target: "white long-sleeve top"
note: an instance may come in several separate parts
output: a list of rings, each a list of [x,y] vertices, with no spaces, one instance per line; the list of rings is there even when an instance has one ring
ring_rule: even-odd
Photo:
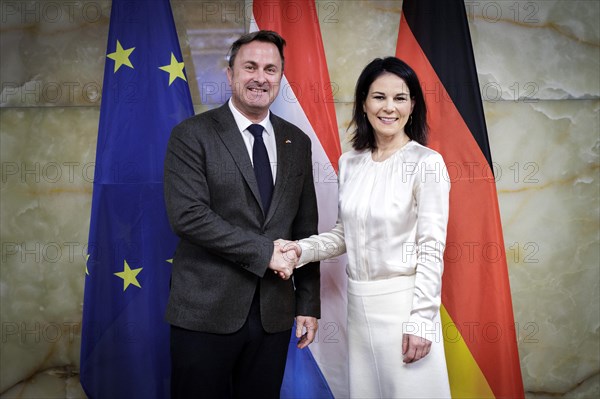
[[[337,224],[331,231],[300,240],[302,251],[300,265],[337,256],[347,251],[348,260],[347,273],[350,279],[358,281],[369,281],[416,274],[412,310],[409,323],[414,323],[409,332],[421,336],[434,329],[433,322],[441,303],[441,282],[448,218],[450,181],[444,162],[440,154],[415,142],[411,141],[390,157],[380,162],[373,161],[370,150],[345,152],[339,160],[339,207]],[[413,327],[418,326],[416,333]]]

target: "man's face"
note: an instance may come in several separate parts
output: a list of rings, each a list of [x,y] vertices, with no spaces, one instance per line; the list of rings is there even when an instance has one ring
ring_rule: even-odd
[[[254,122],[258,122],[265,117],[270,106],[277,96],[282,76],[282,61],[277,47],[273,43],[253,41],[240,47],[232,68],[227,68],[227,77],[232,90],[232,101],[236,108],[249,119]]]

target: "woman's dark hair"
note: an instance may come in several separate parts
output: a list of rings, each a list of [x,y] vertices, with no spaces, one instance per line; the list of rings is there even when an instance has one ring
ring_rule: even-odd
[[[373,149],[377,148],[373,129],[363,109],[371,84],[380,76],[385,73],[391,73],[403,79],[409,89],[411,98],[414,102],[414,107],[410,118],[404,129],[409,138],[423,145],[427,143],[428,128],[426,118],[426,107],[422,90],[417,75],[411,67],[397,57],[375,58],[362,71],[356,84],[353,116],[351,124],[356,127],[351,140],[354,150]]]
[[[240,48],[244,45],[254,41],[270,43],[274,44],[278,49],[282,63],[282,69],[283,71],[284,59],[284,49],[286,42],[279,34],[273,31],[264,30],[260,30],[243,35],[232,44],[229,51],[229,67],[233,69],[234,61]]]

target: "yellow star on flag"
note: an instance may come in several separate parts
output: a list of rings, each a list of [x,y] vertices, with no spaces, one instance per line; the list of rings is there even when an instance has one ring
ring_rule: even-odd
[[[123,49],[123,48],[117,39],[117,46],[116,51],[107,55],[107,57],[115,61],[114,72],[116,73],[121,66],[125,65],[133,69],[134,69],[133,65],[129,59],[129,57],[134,50],[136,48],[134,47],[127,49]]]
[[[169,87],[176,78],[180,78],[187,82],[186,78],[183,72],[184,62],[178,62],[173,53],[171,53],[171,64],[160,67],[158,68],[164,71],[169,73]]]
[[[136,276],[141,272],[142,268],[135,269],[131,270],[126,260],[124,260],[124,270],[113,274],[123,279],[124,283],[124,287],[123,292],[127,289],[130,284],[132,284],[140,288],[142,287],[137,280]]]

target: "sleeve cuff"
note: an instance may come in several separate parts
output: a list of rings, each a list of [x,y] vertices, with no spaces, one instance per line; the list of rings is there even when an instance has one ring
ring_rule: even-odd
[[[306,241],[308,240],[300,240],[298,243],[302,250],[302,252],[300,258],[298,259],[298,263],[296,267],[297,268],[301,267],[311,262],[313,262],[312,256],[313,252],[313,245],[309,242]]]
[[[410,317],[408,322],[403,323],[402,330],[404,334],[411,334],[428,340],[434,342],[439,342],[443,341],[442,330],[439,322],[435,322],[429,319],[421,317],[413,313]]]

